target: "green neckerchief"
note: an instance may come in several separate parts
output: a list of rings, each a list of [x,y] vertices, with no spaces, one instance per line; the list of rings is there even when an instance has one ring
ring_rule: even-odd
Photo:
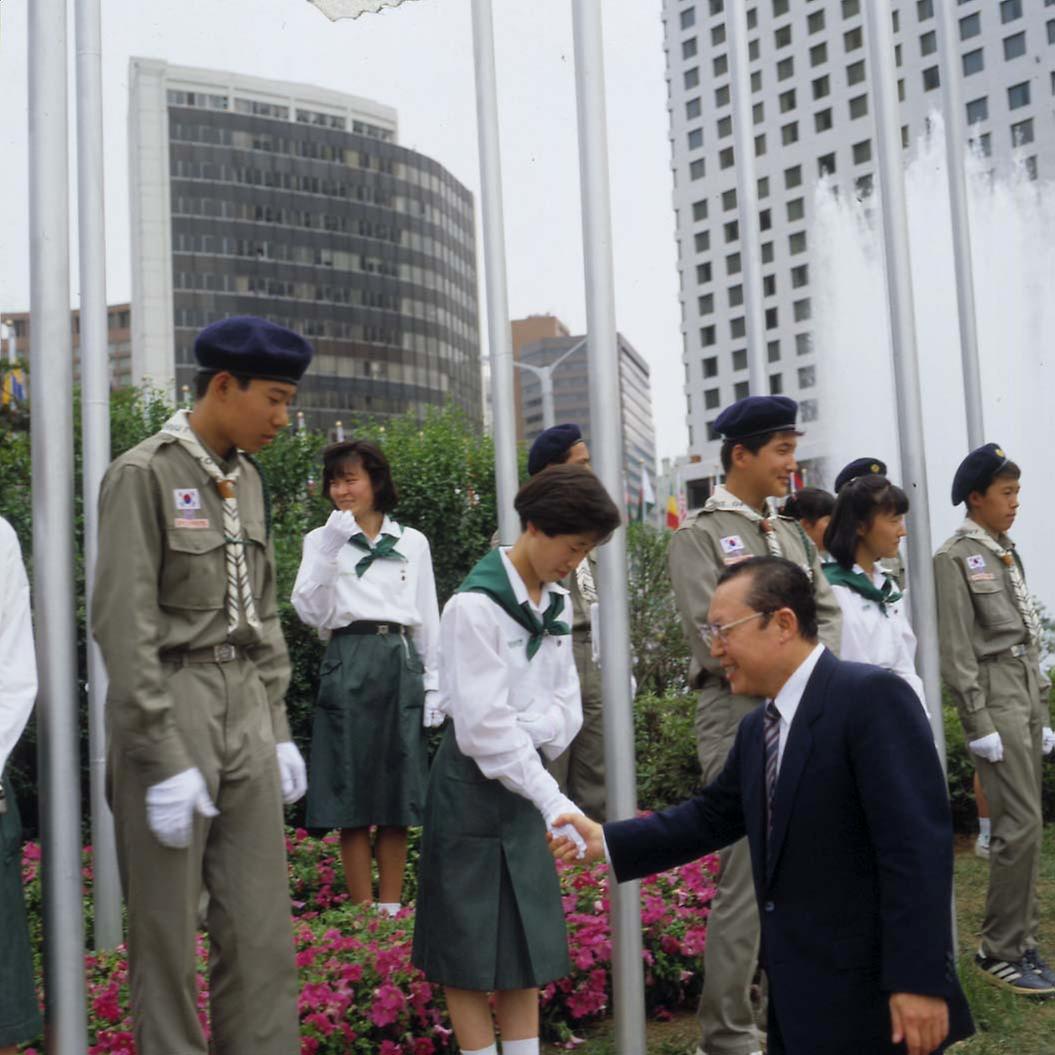
[[[366,551],[364,555],[356,565],[357,576],[361,578],[376,559],[392,559],[407,560],[406,556],[395,549],[400,536],[384,533],[380,535],[376,544],[371,546],[364,533],[358,532],[349,538],[349,544]]]
[[[830,585],[844,586],[877,604],[884,616],[889,617],[888,607],[902,599],[902,593],[898,591],[889,575],[885,574],[882,588],[877,588],[874,583],[866,574],[847,569],[837,562],[823,564],[823,571]]]
[[[518,624],[528,632],[527,656],[529,660],[533,659],[546,636],[568,635],[571,631],[569,626],[557,618],[564,604],[564,595],[553,590],[549,605],[541,621],[528,600],[519,604],[507,574],[501,552],[498,548],[492,550],[476,564],[456,592],[477,592],[486,594]]]

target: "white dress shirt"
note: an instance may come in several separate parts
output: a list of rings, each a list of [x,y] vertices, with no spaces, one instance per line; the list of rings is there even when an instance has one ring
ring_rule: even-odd
[[[807,684],[825,648],[824,644],[818,643],[806,658],[788,679],[772,701],[781,715],[779,734],[778,757],[778,773],[791,725]]]
[[[323,528],[315,529],[305,537],[302,559],[291,598],[294,607],[303,622],[318,629],[325,641],[332,631],[356,621],[392,622],[410,627],[412,639],[425,667],[424,684],[425,691],[438,689],[439,612],[429,544],[422,532],[403,526],[385,516],[379,534],[398,535],[395,550],[407,559],[389,558],[375,560],[360,578],[355,567],[367,552],[352,544],[343,546],[335,560],[329,559],[318,543]],[[353,534],[361,535],[373,547],[378,540],[369,540],[358,526]]]
[[[527,656],[529,633],[486,594],[475,592],[455,593],[445,605],[440,624],[441,669],[440,674],[441,707],[452,718],[457,744],[462,753],[472,758],[485,776],[533,802],[548,823],[550,808],[562,798],[556,780],[547,772],[538,754],[539,748],[551,760],[560,755],[572,741],[582,725],[580,690],[570,635],[546,636],[532,659]],[[564,597],[559,618],[571,626],[572,611],[568,591],[555,582],[543,587],[538,605],[531,602],[524,584],[503,548],[500,555],[518,604],[528,601],[541,618],[555,593]]]
[[[0,775],[3,770],[28,721],[37,694],[37,676],[30,602],[29,586],[16,533],[7,521],[0,517]]]
[[[907,617],[905,594],[900,600],[888,605],[886,616],[877,603],[862,596],[845,585],[831,585],[842,611],[842,633],[839,656],[843,660],[872,664],[897,674],[913,688],[926,711],[926,706],[923,683],[915,668],[916,637]],[[870,579],[877,588],[881,588],[886,577],[881,569],[876,566]],[[866,574],[859,564],[854,564],[853,572]]]

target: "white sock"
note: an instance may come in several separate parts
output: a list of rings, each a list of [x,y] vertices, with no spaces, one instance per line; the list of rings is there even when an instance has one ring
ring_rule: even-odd
[[[536,1037],[524,1039],[503,1041],[502,1046],[502,1051],[503,1055],[540,1055],[539,1039],[536,1035]]]
[[[400,903],[392,903],[378,902],[373,904],[379,911],[386,914],[391,917],[395,917],[398,913],[401,907]]]
[[[498,1055],[496,1043],[493,1043],[484,1049],[461,1049],[461,1055]]]
[[[979,826],[980,834],[988,838],[991,834],[991,818],[986,817],[984,818],[979,818]]]

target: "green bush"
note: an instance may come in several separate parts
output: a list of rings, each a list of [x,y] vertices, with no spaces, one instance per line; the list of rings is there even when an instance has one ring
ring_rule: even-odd
[[[660,696],[650,694],[638,695],[634,707],[635,745],[638,807],[647,810],[658,810],[682,801],[695,793],[700,788],[700,769],[697,755],[694,722],[696,697],[694,693],[681,692]]]

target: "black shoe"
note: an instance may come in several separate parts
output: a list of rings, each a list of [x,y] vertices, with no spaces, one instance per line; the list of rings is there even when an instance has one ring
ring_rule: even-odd
[[[1048,981],[1025,961],[1011,962],[985,956],[980,951],[975,958],[975,963],[987,982],[1020,995],[1039,996],[1055,995],[1055,981]]]
[[[1050,985],[1055,986],[1055,972],[1040,956],[1037,948],[1032,948],[1027,950],[1023,956],[1022,962],[1028,966],[1039,976]]]

